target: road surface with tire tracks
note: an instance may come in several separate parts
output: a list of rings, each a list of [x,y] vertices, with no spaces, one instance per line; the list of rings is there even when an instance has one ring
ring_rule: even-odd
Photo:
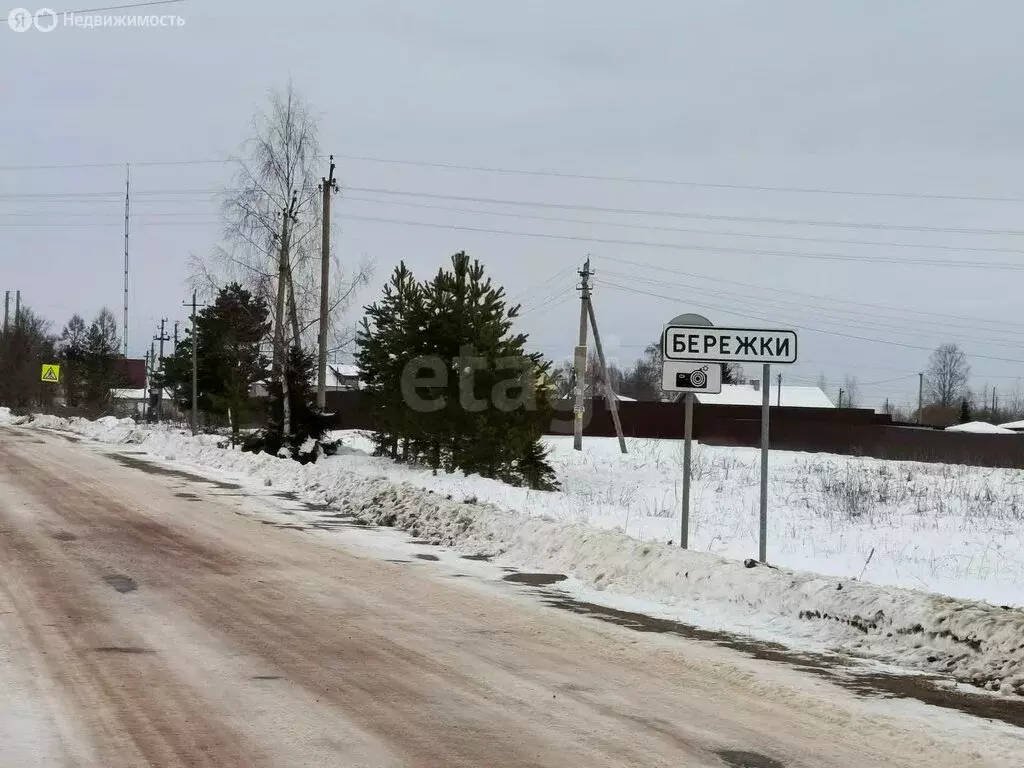
[[[91,766],[102,768],[149,766],[514,768],[695,767],[965,766],[1014,765],[1013,750],[1024,745],[1013,728],[923,706],[864,700],[821,680],[753,661],[709,644],[640,634],[431,575],[428,568],[402,567],[317,537],[262,526],[239,514],[229,498],[177,491],[169,479],[126,468],[104,452],[37,430],[0,429],[0,767]]]

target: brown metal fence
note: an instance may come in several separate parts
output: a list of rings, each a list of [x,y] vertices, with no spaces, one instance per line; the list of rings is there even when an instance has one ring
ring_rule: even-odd
[[[928,427],[894,423],[889,416],[864,409],[831,409],[771,407],[770,444],[773,449],[861,456],[888,459],[949,463],[1024,469],[1024,435],[997,435],[953,433]],[[760,407],[754,406],[697,405],[694,410],[694,438],[702,443],[712,445],[758,447],[760,443]],[[618,404],[624,435],[634,438],[683,439],[683,403],[627,402]],[[360,392],[328,392],[328,407],[334,414],[332,426],[336,429],[371,429],[373,419]],[[615,437],[614,423],[604,401],[591,402],[586,411],[584,436]],[[561,403],[548,435],[565,435],[573,433],[571,403]]]

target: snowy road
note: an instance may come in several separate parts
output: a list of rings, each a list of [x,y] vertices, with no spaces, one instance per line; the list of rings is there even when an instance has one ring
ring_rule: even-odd
[[[522,601],[502,599],[465,583],[347,551],[303,533],[276,530],[239,515],[230,498],[127,468],[102,453],[36,431],[0,430],[0,767],[87,766],[110,768],[145,766],[418,766],[491,768],[636,766],[809,767],[1015,765],[1023,742],[1014,729],[920,706],[916,709],[862,699],[822,681],[699,643],[638,634]]]

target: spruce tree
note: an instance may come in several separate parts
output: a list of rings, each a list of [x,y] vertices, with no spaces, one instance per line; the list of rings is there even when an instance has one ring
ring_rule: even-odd
[[[548,380],[549,366],[539,355],[525,352],[526,336],[511,332],[519,307],[507,305],[503,289],[492,284],[482,265],[461,251],[452,257],[450,270],[441,269],[430,282],[417,285],[403,263],[395,272],[380,302],[369,307],[359,339],[359,365],[377,425],[375,440],[378,453],[400,456],[423,462],[435,469],[464,471],[540,488],[557,487],[540,437],[552,418],[553,388],[537,383]],[[414,384],[411,376],[420,357],[431,362],[430,374]]]
[[[240,428],[257,407],[250,394],[253,385],[266,379],[268,363],[260,348],[270,329],[268,305],[235,282],[220,290],[213,304],[200,310],[196,317],[198,405],[201,411],[231,424],[233,442],[237,440]],[[165,358],[158,385],[172,389],[177,403],[183,409],[191,408],[192,388],[192,329],[188,329],[185,338],[179,343],[172,356]]]
[[[403,262],[394,271],[380,301],[365,308],[366,313],[357,336],[358,351],[356,356],[364,395],[373,414],[375,427],[373,438],[376,454],[410,460],[413,442],[417,436],[417,414],[403,395],[403,375],[407,380],[412,372],[406,367],[424,351],[421,328],[425,327],[423,292]]]

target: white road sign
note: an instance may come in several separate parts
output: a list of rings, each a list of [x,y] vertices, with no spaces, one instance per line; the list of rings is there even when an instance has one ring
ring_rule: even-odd
[[[722,390],[722,364],[711,363],[676,361],[664,361],[663,366],[663,373],[662,390],[672,392],[707,394],[719,394]]]
[[[663,360],[715,362],[762,363],[794,363],[797,358],[797,339],[795,331],[709,327],[677,326],[668,325],[664,331]]]

